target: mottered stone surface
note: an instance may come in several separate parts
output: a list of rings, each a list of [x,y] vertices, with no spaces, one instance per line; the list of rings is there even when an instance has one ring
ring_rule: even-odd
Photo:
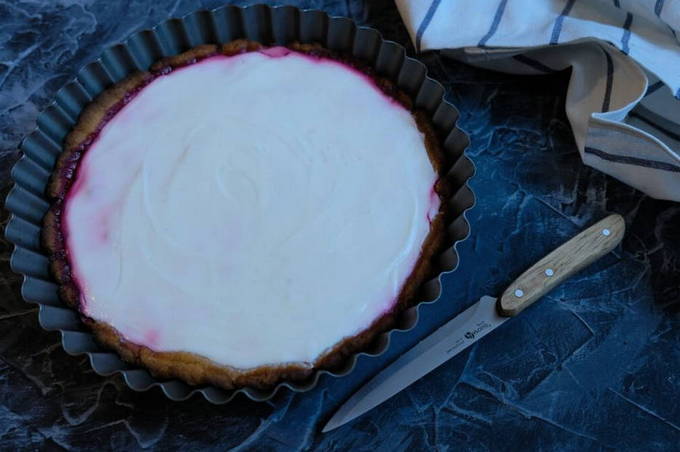
[[[138,394],[128,389],[119,377],[102,378],[93,372],[85,358],[68,356],[61,348],[59,334],[42,331],[37,322],[37,308],[20,300],[20,278],[9,270],[10,243],[0,242],[0,449],[225,450],[425,450],[678,450],[680,439],[680,204],[653,200],[581,163],[563,110],[568,74],[534,77],[514,77],[471,68],[433,53],[421,56],[433,75],[447,87],[447,96],[461,111],[460,125],[471,135],[469,154],[478,168],[471,185],[477,196],[477,205],[469,214],[473,234],[460,247],[460,269],[443,277],[444,292],[439,302],[421,309],[421,321],[413,331],[393,335],[393,347],[378,359],[361,359],[353,375],[340,379],[326,378],[309,394],[280,393],[270,402],[258,403],[240,398],[226,406],[214,406],[199,397],[180,403],[168,401],[158,390]],[[20,138],[34,127],[37,114],[80,67],[134,31],[199,8],[221,6],[219,1],[0,0],[0,184],[3,198],[10,187],[9,174]],[[530,264],[581,229],[612,212],[623,214],[629,230],[621,247],[558,288],[528,310],[369,414],[326,435],[318,433],[334,409],[365,380],[426,334],[485,294],[497,295]],[[385,37],[407,44],[409,39],[393,4],[387,0],[308,1],[291,1],[295,6],[318,8],[379,28]]]

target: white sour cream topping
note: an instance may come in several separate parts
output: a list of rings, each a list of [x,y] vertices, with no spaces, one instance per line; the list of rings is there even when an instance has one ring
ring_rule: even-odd
[[[117,329],[126,339],[158,351],[190,351],[224,365],[243,368],[292,362],[312,362],[342,339],[357,334],[390,309],[419,257],[421,246],[430,229],[429,221],[439,209],[439,200],[432,190],[436,177],[421,135],[410,113],[379,91],[367,77],[340,63],[279,50],[230,56],[217,56],[157,78],[108,122],[81,162],[77,179],[67,200],[64,223],[73,272],[80,286],[84,313]]]

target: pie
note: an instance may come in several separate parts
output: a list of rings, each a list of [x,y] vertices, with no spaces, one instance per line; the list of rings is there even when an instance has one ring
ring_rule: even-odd
[[[222,45],[204,45],[155,63],[148,72],[139,72],[110,87],[86,107],[68,137],[47,189],[52,205],[44,220],[43,238],[63,301],[78,310],[99,341],[118,352],[124,360],[144,366],[157,377],[182,379],[191,384],[214,384],[228,389],[248,386],[266,388],[281,382],[306,379],[317,369],[335,369],[351,355],[365,349],[376,336],[392,327],[396,315],[415,303],[418,288],[437,274],[431,261],[445,247],[448,188],[442,176],[443,152],[430,122],[394,84],[358,62],[317,45],[293,44],[286,47],[269,47],[243,39]]]

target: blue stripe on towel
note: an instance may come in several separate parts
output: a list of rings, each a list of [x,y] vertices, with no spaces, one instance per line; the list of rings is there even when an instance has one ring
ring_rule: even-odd
[[[552,34],[550,42],[553,45],[558,43],[562,27],[563,22],[565,17],[568,16],[576,0],[568,0],[567,3],[561,13],[556,19],[553,27]]]
[[[628,156],[624,156],[608,153],[599,149],[588,147],[584,148],[585,153],[595,155],[601,159],[617,163],[627,164],[661,170],[680,173],[680,166],[675,165],[670,163]]]
[[[680,40],[677,35],[677,32],[669,25],[668,24],[668,28],[673,35],[674,38],[676,42],[680,45]]]
[[[501,0],[496,10],[496,12],[490,28],[488,32],[482,37],[478,44],[479,47],[484,47],[489,39],[494,35],[502,18],[507,2],[507,0]]]
[[[526,65],[538,71],[546,73],[553,73],[557,71],[542,63],[525,55],[513,55],[513,59]]]
[[[680,141],[680,134],[677,133],[669,129],[674,127],[674,123],[662,117],[660,120],[666,122],[666,126],[660,124],[656,121],[641,114],[636,111],[632,111],[628,114],[631,118],[635,118],[643,122],[652,127],[671,138],[677,141]],[[642,111],[650,111],[643,107],[642,107]],[[640,106],[637,108],[640,109]]]
[[[657,0],[655,4],[654,11],[657,17],[660,17],[664,4],[665,0]]]
[[[602,107],[602,112],[605,112],[609,111],[612,91],[614,69],[613,65],[613,61],[610,55],[607,50],[603,48],[604,53],[606,58],[607,68],[607,75],[605,92]]]
[[[630,30],[633,20],[633,16],[631,13],[627,13],[625,22],[623,26],[624,31],[621,42],[622,50],[624,54],[628,55],[630,50],[629,46],[629,42],[631,34]]]
[[[665,85],[662,81],[657,81],[657,82],[649,86],[648,87],[645,93],[644,97],[646,97],[652,94]]]
[[[433,0],[426,14],[416,32],[416,49],[419,53],[421,46],[421,40],[423,35],[430,23],[441,1],[442,0]]]

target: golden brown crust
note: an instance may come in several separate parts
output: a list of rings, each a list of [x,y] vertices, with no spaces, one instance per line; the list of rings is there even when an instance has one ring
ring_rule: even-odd
[[[380,334],[390,329],[401,311],[415,304],[418,288],[438,273],[432,261],[444,248],[447,243],[445,226],[450,214],[447,202],[451,195],[449,183],[444,176],[447,166],[441,145],[427,116],[422,112],[414,111],[409,97],[388,80],[378,76],[369,68],[317,45],[293,43],[288,48],[309,55],[339,60],[369,75],[383,91],[411,111],[419,128],[425,137],[425,143],[431,162],[440,177],[435,189],[441,200],[440,212],[431,222],[431,230],[423,246],[421,256],[406,281],[392,310],[374,321],[372,325],[357,335],[345,339],[323,355],[314,363],[295,363],[244,369],[238,369],[217,364],[207,358],[186,352],[158,352],[126,340],[111,326],[88,317],[80,312],[84,322],[94,333],[98,341],[118,352],[124,360],[147,367],[157,378],[179,378],[191,384],[212,384],[228,389],[248,386],[266,388],[283,381],[298,381],[306,379],[317,369],[336,369],[350,356],[364,349]],[[65,140],[63,151],[56,165],[47,191],[52,204],[44,219],[42,240],[49,253],[50,267],[59,285],[59,296],[71,307],[80,310],[80,291],[71,274],[68,252],[65,248],[65,233],[61,221],[64,200],[75,178],[79,159],[93,141],[105,123],[141,89],[158,76],[216,54],[231,55],[261,49],[262,45],[253,41],[237,40],[220,46],[203,44],[179,55],[162,59],[151,66],[150,72],[135,73],[105,91],[84,109],[77,123]]]

